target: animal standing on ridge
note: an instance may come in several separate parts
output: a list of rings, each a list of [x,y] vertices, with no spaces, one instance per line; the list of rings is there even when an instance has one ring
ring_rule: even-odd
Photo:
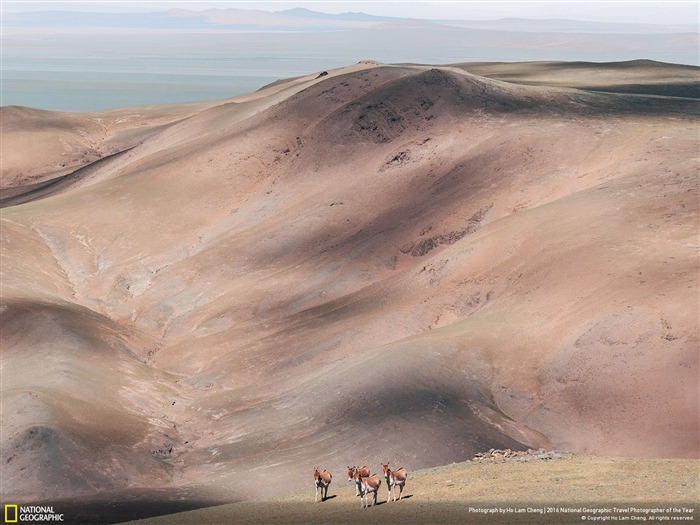
[[[354,474],[358,469],[361,477],[370,477],[370,471],[367,466],[359,467],[352,466],[352,467],[348,466],[348,481],[355,483],[354,482]],[[360,496],[359,489],[355,484],[356,492],[356,496]]]
[[[396,501],[396,497],[394,489],[397,487],[399,488],[399,502],[401,499],[403,489],[406,481],[407,475],[406,469],[402,467],[394,472],[389,467],[389,463],[385,464],[381,463],[389,492],[387,502],[391,500],[393,491],[393,501]]]
[[[314,472],[314,479],[316,494],[315,502],[318,502],[319,489],[321,494],[321,501],[325,501],[327,497],[328,488],[332,480],[332,473],[324,469],[321,473],[317,467]]]
[[[354,476],[355,482],[361,497],[361,508],[365,508],[369,506],[367,497],[368,493],[373,493],[374,497],[372,506],[376,505],[378,492],[381,484],[381,480],[378,474],[367,477],[362,477],[360,474],[360,470],[356,470]]]

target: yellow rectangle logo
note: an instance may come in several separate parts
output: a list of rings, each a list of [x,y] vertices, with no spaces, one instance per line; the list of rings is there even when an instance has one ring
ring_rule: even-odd
[[[18,523],[18,504],[6,504],[4,507],[4,515],[5,523]]]

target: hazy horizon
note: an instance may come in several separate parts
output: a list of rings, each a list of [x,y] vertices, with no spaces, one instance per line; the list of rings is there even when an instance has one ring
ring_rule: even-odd
[[[657,3],[640,3],[636,12],[629,3],[612,2],[594,3],[582,12],[580,3],[562,2],[535,3],[527,12],[522,2],[478,3],[450,2],[211,2],[3,2],[2,91],[0,105],[19,105],[59,111],[93,111],[123,107],[225,99],[253,91],[276,80],[337,68],[368,59],[386,63],[424,63],[440,65],[464,62],[567,61],[605,62],[644,59],[699,66],[697,30],[688,15],[698,6],[683,2],[661,6]],[[326,16],[271,13],[300,7],[320,13],[364,13],[372,16]],[[178,16],[167,11],[174,8],[193,9],[196,13]],[[255,11],[224,13],[223,8],[248,9],[254,5]],[[424,21],[402,25],[400,17],[418,18]],[[524,15],[533,17],[527,20],[515,20]],[[211,6],[220,11],[205,12]],[[424,17],[426,5],[432,8]]]
[[[139,2],[129,1],[40,1],[3,1],[3,10],[13,12],[24,12],[46,10],[127,13],[138,13],[176,9],[186,9],[194,11],[231,8],[250,9],[273,12],[299,7],[330,14],[358,12],[379,16],[396,16],[421,19],[486,20],[505,18],[554,19],[568,19],[584,21],[639,23],[660,24],[693,24],[697,26],[700,7],[697,2],[681,1],[657,2],[615,2],[547,1],[535,2],[523,0],[519,1],[474,2],[468,1],[456,2],[452,1],[432,2],[408,1],[399,2],[377,1],[294,1],[260,2],[223,0],[198,2],[185,0],[181,1],[168,0]]]

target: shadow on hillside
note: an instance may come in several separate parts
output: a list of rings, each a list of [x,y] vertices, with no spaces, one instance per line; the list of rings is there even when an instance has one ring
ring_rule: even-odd
[[[21,506],[49,506],[53,508],[54,513],[63,515],[63,523],[81,525],[85,524],[96,525],[105,525],[181,512],[233,502],[234,501],[217,501],[201,499],[187,498],[175,492],[162,490],[156,491],[141,491],[131,490],[126,492],[103,494],[94,496],[61,500],[31,501],[20,501],[16,503]]]
[[[505,524],[509,525],[539,523],[545,525],[560,525],[564,523],[579,523],[605,515],[611,520],[627,517],[633,510],[625,510],[631,505],[618,503],[608,504],[598,501],[587,504],[578,503],[572,504],[529,502],[471,502],[457,498],[453,500],[431,501],[407,493],[401,502],[378,501],[376,506],[361,509],[355,498],[329,496],[327,506],[310,501],[302,503],[289,503],[249,502],[242,505],[228,505],[218,508],[225,502],[183,499],[182,493],[162,490],[145,493],[134,491],[91,498],[44,502],[19,502],[19,505],[52,506],[55,513],[64,515],[62,523],[104,525],[153,517],[159,525],[172,523],[165,515],[202,508],[191,516],[178,518],[178,523],[227,523],[243,523],[254,524],[283,523],[290,525],[326,522],[346,523],[382,516],[395,523],[422,525],[426,523],[448,524]],[[666,502],[662,504],[656,503],[633,504],[635,515],[673,518],[692,522],[698,518],[698,507],[695,503]],[[203,508],[216,505],[217,510]],[[624,510],[612,510],[614,506]]]

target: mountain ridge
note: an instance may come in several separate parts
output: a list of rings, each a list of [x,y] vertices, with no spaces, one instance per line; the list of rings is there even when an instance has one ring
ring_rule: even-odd
[[[197,107],[155,109],[137,114],[123,131],[146,128],[131,151],[94,165],[95,177],[42,198],[3,207],[2,362],[12,380],[3,382],[3,448],[14,456],[4,467],[3,493],[47,499],[159,487],[219,500],[275,496],[306,484],[288,473],[324,461],[396,461],[413,469],[459,461],[488,448],[554,447],[579,452],[647,457],[697,457],[697,403],[685,395],[697,387],[697,262],[693,254],[697,214],[696,141],[697,100],[514,84],[448,67],[390,66],[367,62],[318,76],[317,72],[246,96]],[[87,474],[106,457],[115,458],[107,477]],[[107,444],[100,420],[121,431]],[[71,130],[73,115],[49,114]],[[26,363],[32,363],[36,379],[22,382]],[[19,170],[41,160],[34,155],[17,164]],[[379,447],[368,436],[394,436]],[[36,477],[23,478],[21,469],[36,466]],[[136,108],[112,114],[115,123]],[[49,484],[41,481],[66,478],[70,484]]]
[[[48,10],[42,11],[8,12],[5,21],[8,27],[44,26],[70,26],[158,28],[184,29],[223,26],[233,27],[238,26],[256,27],[262,30],[266,27],[282,27],[286,30],[317,30],[324,31],[355,27],[353,23],[371,24],[396,23],[404,21],[425,22],[474,29],[495,29],[507,31],[607,33],[697,33],[697,24],[675,24],[619,22],[613,23],[561,18],[535,19],[516,17],[507,17],[488,20],[438,19],[425,19],[412,17],[380,16],[359,12],[327,13],[298,7],[290,9],[271,11],[259,9],[221,8],[198,10],[179,8],[141,13],[128,13]],[[336,22],[336,26],[312,25],[320,22]]]

